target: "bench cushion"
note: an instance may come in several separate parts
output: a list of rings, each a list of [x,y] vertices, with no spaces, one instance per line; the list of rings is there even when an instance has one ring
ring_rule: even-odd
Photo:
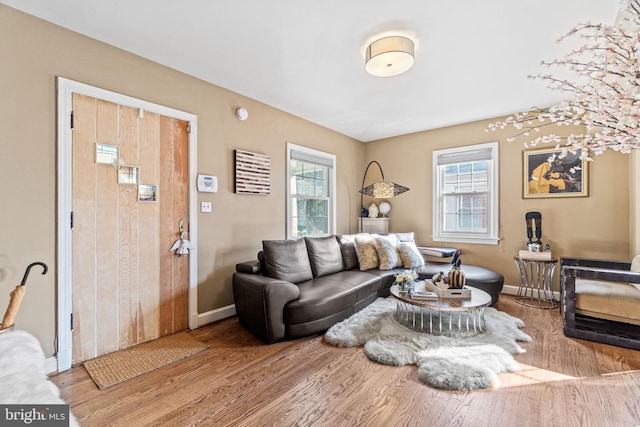
[[[640,295],[640,291],[633,286],[626,283],[583,279],[576,279],[575,283],[576,305],[576,312],[584,315],[622,322],[640,325]]]

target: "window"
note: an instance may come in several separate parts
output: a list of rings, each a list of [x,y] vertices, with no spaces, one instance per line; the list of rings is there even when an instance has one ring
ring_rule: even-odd
[[[288,143],[287,148],[287,174],[288,178],[287,193],[287,238],[302,236],[323,235],[335,234],[335,218],[336,214],[335,193],[335,155]]]
[[[498,232],[499,217],[498,206],[498,142],[433,151],[434,186],[433,191],[433,241],[441,241],[486,244],[497,244],[499,239]]]

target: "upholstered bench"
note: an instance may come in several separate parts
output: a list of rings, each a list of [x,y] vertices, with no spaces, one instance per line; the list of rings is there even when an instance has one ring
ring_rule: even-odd
[[[488,293],[492,299],[492,306],[497,303],[504,284],[504,275],[484,267],[464,264],[464,261],[460,268],[465,275],[467,285],[480,289]],[[444,262],[430,261],[420,268],[419,273],[420,280],[429,279],[434,275],[440,272],[447,273],[452,267],[449,262]],[[457,250],[456,248],[424,247],[417,247],[423,256],[427,256],[441,258],[449,258],[453,256]]]

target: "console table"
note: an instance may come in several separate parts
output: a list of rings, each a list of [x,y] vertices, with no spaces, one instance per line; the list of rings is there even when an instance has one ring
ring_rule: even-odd
[[[358,218],[358,228],[360,233],[388,233],[389,227],[389,217],[373,218],[364,217],[362,218]]]

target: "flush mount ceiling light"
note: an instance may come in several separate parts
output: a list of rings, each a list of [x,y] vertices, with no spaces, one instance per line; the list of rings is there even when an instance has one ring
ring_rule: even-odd
[[[414,41],[404,36],[387,36],[374,41],[366,47],[366,68],[367,72],[375,76],[382,77],[386,77],[398,75],[407,71],[414,65]]]

